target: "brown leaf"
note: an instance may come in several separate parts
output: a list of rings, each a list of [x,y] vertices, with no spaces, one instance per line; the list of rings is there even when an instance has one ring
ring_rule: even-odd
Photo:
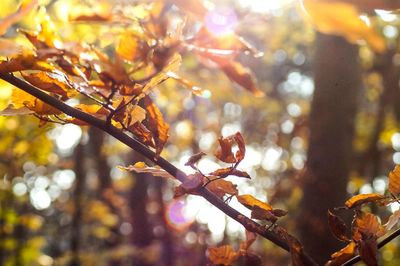
[[[256,80],[252,72],[247,68],[238,62],[234,61],[225,61],[224,63],[220,65],[221,68],[228,77],[233,81],[247,90],[251,92],[257,97],[263,97],[264,93],[261,91],[256,83]]]
[[[279,219],[271,212],[273,211],[263,209],[256,205],[255,204],[252,208],[251,217],[253,219],[264,220],[269,221],[273,223],[274,223]]]
[[[132,165],[125,167],[121,166],[117,166],[119,169],[127,171],[133,171],[137,173],[149,173],[153,175],[153,176],[157,176],[168,179],[174,179],[176,178],[164,170],[160,168],[156,167],[151,167],[147,166],[144,162],[138,162],[133,165]]]
[[[7,16],[0,20],[0,36],[5,34],[10,27],[22,19],[33,9],[37,6],[38,2],[38,0],[32,0],[26,1],[28,0],[24,1],[23,1],[16,12]]]
[[[261,201],[255,198],[251,195],[247,194],[243,195],[237,195],[236,197],[239,202],[243,205],[250,209],[253,209],[254,206],[258,206],[258,207],[267,211],[271,211],[272,209],[272,207],[268,204]]]
[[[350,209],[361,205],[365,203],[373,202],[384,199],[385,197],[379,194],[375,193],[372,193],[368,194],[362,194],[356,195],[349,199],[345,202],[345,206]]]
[[[184,181],[181,185],[187,192],[191,192],[196,190],[203,185],[203,177],[200,173],[196,172],[198,173],[192,174],[187,176],[187,180]]]
[[[384,225],[387,231],[391,230],[392,228],[398,224],[400,217],[400,210],[398,210],[394,212],[389,218],[386,224]]]
[[[154,140],[156,151],[157,156],[160,154],[164,146],[168,139],[169,135],[169,125],[164,121],[163,116],[157,106],[153,103],[149,97],[145,97],[144,102],[145,108],[148,114],[146,122],[147,127],[152,134]]]
[[[355,219],[353,231],[354,231],[353,235],[353,239],[357,241],[365,237],[369,238],[374,237],[378,238],[384,235],[386,232],[385,228],[382,226],[378,219],[374,214],[362,212],[358,212]]]
[[[190,167],[195,168],[195,164],[205,155],[207,154],[203,152],[198,152],[200,153],[197,153],[191,156],[185,164],[185,166],[192,166]]]
[[[245,144],[242,136],[239,132],[235,133],[237,134],[231,135],[225,138],[221,137],[218,139],[220,146],[215,153],[215,156],[220,160],[227,163],[239,163],[244,158],[245,154]],[[239,149],[236,153],[234,156],[232,149],[232,145],[236,142],[238,145]]]
[[[228,176],[231,175],[239,177],[242,177],[250,179],[251,178],[248,173],[244,171],[238,170],[236,168],[228,167],[229,168],[224,168],[218,169],[208,175],[215,176],[217,176],[223,178]]]
[[[207,250],[207,256],[210,261],[215,265],[224,265],[228,266],[233,264],[239,257],[240,254],[234,250],[231,246],[227,245],[223,245],[225,246],[215,247],[209,247]]]
[[[273,209],[271,212],[277,217],[282,217],[287,215],[289,213],[285,210],[279,209]]]
[[[327,262],[325,266],[339,266],[346,262],[350,259],[354,257],[356,254],[356,247],[357,247],[356,243],[352,241],[347,246],[340,250],[336,252],[331,255],[331,260]]]
[[[34,70],[51,71],[55,68],[46,62],[39,60],[35,55],[29,52],[27,53],[23,53],[16,56],[8,60],[4,61],[0,61],[0,72],[15,72],[25,70]]]
[[[347,227],[344,221],[338,216],[334,214],[329,210],[328,211],[328,221],[330,228],[330,229],[333,234],[338,240],[347,242],[349,239],[347,235]]]
[[[389,174],[389,183],[388,188],[391,193],[395,195],[399,194],[400,192],[400,165],[396,165],[396,166],[393,171],[392,170]]]
[[[222,179],[212,180],[207,186],[207,189],[214,193],[217,196],[221,198],[227,194],[231,195],[235,195],[238,193],[237,186],[232,183],[232,182]]]

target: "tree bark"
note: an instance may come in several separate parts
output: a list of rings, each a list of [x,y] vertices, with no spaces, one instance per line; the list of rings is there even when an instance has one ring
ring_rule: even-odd
[[[357,96],[362,86],[361,71],[358,59],[358,48],[340,37],[321,34],[317,34],[316,41],[316,48],[314,62],[314,72],[315,90],[310,113],[310,138],[308,151],[307,168],[303,185],[303,196],[300,208],[299,228],[302,242],[313,258],[320,264],[326,262],[331,254],[340,247],[339,243],[330,232],[327,221],[327,212],[329,208],[343,206],[347,196],[346,189],[352,155],[352,141],[354,133],[354,124],[357,102]]]

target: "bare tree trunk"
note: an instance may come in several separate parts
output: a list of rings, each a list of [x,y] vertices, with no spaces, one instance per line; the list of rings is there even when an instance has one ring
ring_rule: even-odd
[[[327,209],[343,205],[347,196],[346,188],[352,156],[352,143],[354,132],[354,121],[357,103],[357,96],[362,86],[361,71],[358,59],[358,48],[340,37],[317,34],[316,41],[316,49],[314,63],[314,69],[315,91],[310,114],[310,139],[308,152],[307,169],[303,185],[303,196],[300,209],[299,226],[302,242],[313,258],[320,264],[326,262],[332,252],[339,248],[339,243],[330,232],[327,221]]]
[[[81,234],[82,212],[82,206],[83,196],[85,184],[85,175],[83,162],[85,157],[84,154],[84,147],[82,144],[78,144],[75,150],[74,156],[76,180],[74,194],[74,212],[72,220],[71,237],[71,246],[72,258],[70,266],[78,266],[82,264],[79,257],[80,249]]]

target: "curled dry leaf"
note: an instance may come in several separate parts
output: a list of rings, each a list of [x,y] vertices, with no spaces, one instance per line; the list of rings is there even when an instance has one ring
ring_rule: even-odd
[[[369,238],[373,237],[378,238],[384,235],[386,232],[385,228],[382,226],[378,219],[378,217],[373,214],[369,213],[362,212],[358,212],[355,219],[354,223],[353,234],[353,239],[357,241],[365,237]]]
[[[66,76],[62,72],[56,71],[58,72],[44,72],[25,74],[23,73],[22,75],[26,81],[39,88],[48,92],[57,94],[62,96],[66,98],[76,95],[76,91],[70,86],[70,82]]]
[[[245,154],[245,145],[244,140],[242,136],[239,132],[235,133],[237,134],[231,135],[225,138],[221,137],[218,139],[220,146],[215,153],[215,156],[220,160],[227,163],[239,163],[244,158]],[[234,154],[232,150],[232,146],[235,142],[238,146],[238,151]]]
[[[356,247],[357,247],[356,243],[352,241],[347,246],[340,250],[336,252],[331,255],[331,260],[327,262],[325,266],[339,266],[341,265],[356,255]]]
[[[369,194],[362,194],[356,195],[351,198],[345,202],[345,206],[350,209],[361,205],[365,203],[374,202],[384,199],[385,199],[385,197],[379,194],[375,193],[371,193]]]
[[[152,176],[157,176],[168,179],[175,179],[175,177],[174,177],[164,170],[160,168],[156,167],[151,167],[147,166],[144,162],[138,162],[133,165],[127,166],[128,167],[121,166],[117,166],[119,169],[127,171],[133,171],[137,173],[148,173],[154,175]]]
[[[197,193],[196,194],[197,189],[201,187],[204,183],[204,179],[203,175],[197,172],[197,173],[189,175],[187,175],[187,179],[180,185],[174,188],[174,198],[176,198],[182,196],[186,194],[192,194],[196,195]]]
[[[400,165],[396,165],[396,166],[393,171],[392,170],[389,174],[389,183],[388,188],[391,193],[395,195],[400,194]]]
[[[270,210],[266,210],[256,205],[255,204],[252,208],[251,217],[252,219],[265,220],[274,223],[278,220],[278,216],[277,218]]]
[[[334,214],[329,210],[328,211],[328,221],[330,229],[333,234],[338,240],[348,242],[349,240],[347,233],[348,229],[344,221],[338,216]]]
[[[225,246],[215,247],[209,247],[207,250],[207,256],[210,261],[215,265],[223,265],[227,266],[231,265],[239,258],[240,254],[233,249],[230,245],[223,245]]]
[[[252,210],[254,206],[257,206],[262,209],[267,211],[271,211],[273,209],[272,206],[255,198],[251,195],[247,194],[243,195],[237,195],[236,197],[239,202],[246,207]]]

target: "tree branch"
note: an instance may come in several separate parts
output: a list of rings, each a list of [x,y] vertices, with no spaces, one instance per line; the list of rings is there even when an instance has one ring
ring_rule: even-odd
[[[144,156],[162,168],[181,182],[188,180],[187,175],[169,162],[160,156],[157,157],[155,153],[137,140],[129,136],[120,130],[104,121],[70,106],[58,100],[25,81],[20,79],[9,73],[0,73],[0,78],[28,93],[57,109],[70,116],[81,120],[104,131]],[[288,238],[281,234],[278,234],[257,223],[249,218],[243,215],[235,209],[231,207],[211,192],[206,187],[201,187],[197,192],[204,198],[227,215],[241,224],[248,230],[258,234],[272,242],[283,249],[290,252],[290,246],[286,240]],[[302,258],[304,265],[317,265],[311,257],[307,253],[302,252]],[[282,228],[278,228],[277,232],[287,232]]]
[[[399,228],[396,230],[391,234],[386,237],[381,241],[378,244],[378,249],[382,248],[384,246],[391,241],[400,235],[400,228]],[[344,266],[349,266],[353,265],[358,262],[361,261],[361,257],[358,255],[341,265]]]

